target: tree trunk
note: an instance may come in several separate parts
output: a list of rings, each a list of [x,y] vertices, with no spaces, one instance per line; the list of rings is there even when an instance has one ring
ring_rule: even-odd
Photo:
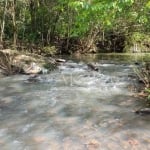
[[[7,2],[9,1],[5,0],[5,3],[3,17],[1,27],[0,41],[1,46],[3,42],[4,31],[5,25],[5,19],[6,15],[7,5],[8,3]]]
[[[69,47],[70,37],[70,29],[71,23],[70,18],[71,18],[70,14],[71,16],[70,12],[69,5],[67,5],[67,25],[68,23],[67,30],[67,37],[66,46],[66,50],[69,51]]]
[[[16,19],[16,0],[13,0],[13,4],[12,9],[13,9],[12,14],[13,28],[13,48],[15,49],[16,48],[17,38],[17,32]]]
[[[30,3],[30,9],[31,21],[31,25],[32,33],[35,33],[36,31],[36,5],[34,0],[31,0]]]

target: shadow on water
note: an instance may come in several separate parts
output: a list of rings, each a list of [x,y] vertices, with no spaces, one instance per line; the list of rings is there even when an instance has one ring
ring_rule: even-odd
[[[146,150],[150,149],[150,116],[141,116],[134,113],[134,111],[145,105],[143,100],[133,96],[135,92],[134,86],[138,86],[136,79],[132,78],[134,63],[137,59],[122,58],[117,56],[111,57],[99,55],[100,56],[92,55],[93,56],[71,57],[73,58],[64,56],[68,60],[65,64],[61,64],[58,69],[46,75],[41,75],[41,81],[36,83],[27,83],[28,76],[17,76],[5,77],[0,80],[0,147],[5,150],[40,149],[38,150],[47,149],[57,150],[66,149],[80,150],[101,149],[129,149]],[[96,65],[99,69],[99,71],[91,71],[86,64],[88,62],[96,62]]]

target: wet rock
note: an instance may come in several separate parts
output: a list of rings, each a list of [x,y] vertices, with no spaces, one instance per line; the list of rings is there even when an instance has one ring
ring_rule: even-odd
[[[30,76],[27,80],[29,83],[41,82],[42,78],[38,75],[36,74],[34,74]]]
[[[54,80],[52,79],[48,79],[47,77],[37,74],[32,74],[23,82],[28,83],[54,83]]]
[[[134,64],[138,66],[142,65],[141,64],[140,62],[135,62]]]
[[[98,71],[99,70],[97,66],[96,67],[93,63],[89,63],[87,64],[88,68],[90,68],[91,70]]]
[[[110,79],[108,79],[104,82],[107,83],[111,83],[113,81]]]
[[[40,66],[33,62],[29,65],[25,65],[23,68],[24,73],[27,74],[37,74],[41,73],[42,69]]]
[[[63,63],[67,61],[64,59],[57,58],[57,59],[54,60],[59,63],[63,62]]]
[[[128,74],[128,77],[133,79],[137,79],[137,76],[134,74]]]
[[[47,74],[49,72],[48,69],[44,68],[41,68],[41,73],[43,74]]]
[[[140,109],[134,112],[137,114],[144,115],[150,115],[150,108],[142,108],[144,109]]]

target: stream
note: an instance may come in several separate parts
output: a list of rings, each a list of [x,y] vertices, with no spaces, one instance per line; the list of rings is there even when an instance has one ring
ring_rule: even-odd
[[[66,63],[59,65],[58,69],[55,70],[48,74],[39,75],[39,82],[28,82],[29,75],[17,75],[0,78],[0,149],[3,150],[127,150],[131,149],[136,150],[150,150],[150,115],[139,115],[133,112],[145,106],[144,100],[134,96],[136,91],[135,87],[139,87],[136,79],[131,76],[134,75],[133,68],[136,66],[132,63],[116,60],[104,60],[102,59],[92,60],[100,70],[98,71],[94,71],[87,67],[87,61],[89,60],[68,58]]]

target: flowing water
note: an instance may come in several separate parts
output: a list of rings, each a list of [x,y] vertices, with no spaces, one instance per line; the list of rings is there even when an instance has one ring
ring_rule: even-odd
[[[28,82],[27,80],[30,76],[22,75],[18,75],[0,78],[0,149],[3,150],[121,150],[128,149],[141,150],[146,150],[150,149],[150,116],[143,116],[135,114],[134,111],[144,106],[144,101],[134,96],[135,90],[134,86],[138,86],[136,79],[132,78],[134,64],[130,63],[125,63],[118,61],[96,60],[96,64],[99,69],[98,72],[90,70],[87,66],[85,61],[72,59],[61,65],[54,71],[49,74],[39,76],[39,82]]]

